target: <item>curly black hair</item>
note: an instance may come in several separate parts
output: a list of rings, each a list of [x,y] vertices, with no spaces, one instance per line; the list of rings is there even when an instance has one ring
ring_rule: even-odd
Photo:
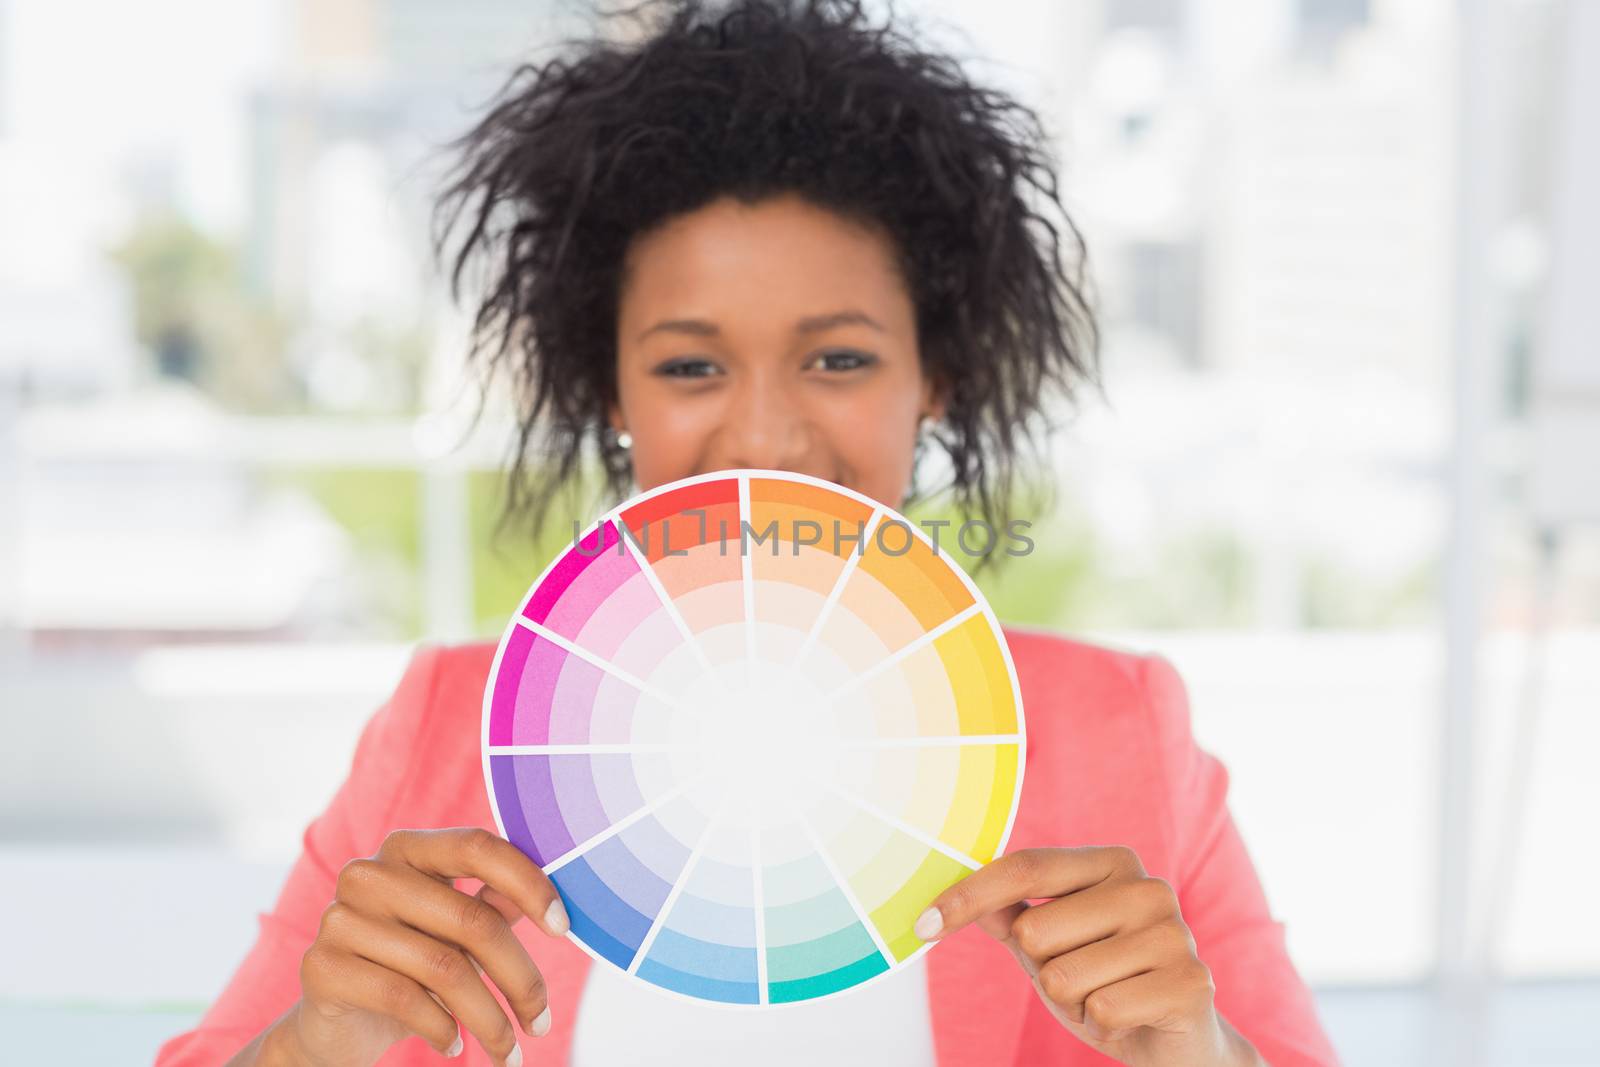
[[[623,261],[631,241],[664,222],[726,196],[748,203],[791,193],[890,236],[913,302],[923,365],[944,393],[946,414],[933,436],[949,457],[949,488],[957,506],[999,525],[1008,512],[1024,452],[1035,443],[1051,393],[1072,400],[1082,382],[1098,385],[1098,331],[1083,282],[1087,258],[1081,234],[1062,206],[1052,157],[1038,115],[1008,95],[970,82],[953,57],[921,49],[893,25],[893,12],[875,25],[857,0],[746,0],[710,5],[693,0],[658,0],[611,13],[633,31],[565,42],[553,59],[517,66],[477,125],[447,147],[461,154],[436,207],[435,249],[440,255],[464,215],[470,225],[449,263],[450,293],[460,301],[463,275],[478,256],[485,260],[485,290],[472,321],[471,360],[484,371],[485,396],[495,372],[509,373],[519,425],[503,516],[530,512],[536,531],[555,494],[582,474],[588,447],[598,449],[607,490],[621,496],[631,478],[626,455],[604,430],[616,390],[616,325]]]

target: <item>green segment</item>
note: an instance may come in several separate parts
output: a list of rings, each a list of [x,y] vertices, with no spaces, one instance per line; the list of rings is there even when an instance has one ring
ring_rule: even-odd
[[[938,852],[930,851],[915,873],[895,895],[871,913],[872,922],[884,937],[888,948],[897,961],[904,960],[922,947],[924,942],[914,934],[912,927],[916,919],[939,893],[970,873],[969,869]]]

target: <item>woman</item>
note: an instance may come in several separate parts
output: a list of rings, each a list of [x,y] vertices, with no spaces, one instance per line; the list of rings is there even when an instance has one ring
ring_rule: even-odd
[[[1034,116],[845,2],[752,0],[710,14],[683,2],[633,44],[586,43],[558,61],[521,70],[494,109],[464,140],[464,166],[444,203],[469,222],[453,278],[476,256],[490,267],[473,350],[510,377],[523,421],[512,502],[538,515],[597,447],[615,492],[731,467],[781,468],[830,479],[897,507],[905,501],[920,447],[943,448],[956,501],[1000,525],[1028,427],[1048,398],[1094,380],[1094,332],[1075,266],[1063,267],[1062,234],[1071,234]],[[361,739],[349,779],[305,835],[304,850],[248,958],[197,1030],[167,1043],[159,1064],[422,1064],[457,1054],[474,1064],[667,1062],[1224,1065],[1303,1067],[1335,1062],[1225,805],[1226,771],[1193,744],[1182,683],[1165,661],[1018,630],[1008,634],[1029,718],[1029,765],[1008,854],[931,900],[916,934],[950,943],[847,997],[744,1014],[668,1001],[594,966],[569,940],[561,899],[535,863],[493,833],[478,751],[478,710],[493,650],[489,645],[424,648]]]

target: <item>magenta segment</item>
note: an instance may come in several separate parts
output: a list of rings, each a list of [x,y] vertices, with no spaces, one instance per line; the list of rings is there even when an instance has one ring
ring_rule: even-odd
[[[549,640],[535,635],[519,678],[515,701],[515,716],[510,743],[523,745],[548,743],[552,700],[565,665],[570,662],[583,663]]]
[[[662,606],[659,596],[641,570],[619,585],[608,599],[596,608],[574,643],[642,678],[648,678],[655,664],[671,649],[682,643],[683,639],[671,617]],[[650,634],[648,654],[641,657],[637,648],[624,652],[623,644],[636,645],[641,633]]]
[[[492,745],[511,744],[515,726],[518,684],[534,639],[533,633],[516,624],[507,638],[496,675],[491,705],[489,739]]]
[[[593,703],[589,710],[591,716],[588,741],[599,744],[621,744],[632,740],[634,720],[643,699],[639,691],[611,674],[603,674],[594,693]]]
[[[604,522],[572,548],[549,570],[532,595],[523,614],[570,640],[575,640],[587,619],[615,588],[640,570],[631,553],[621,546],[616,529],[610,522]]]
[[[591,742],[591,722],[596,693],[606,675],[599,669],[576,656],[569,656],[561,671],[549,704],[548,738],[551,744],[578,744]]]

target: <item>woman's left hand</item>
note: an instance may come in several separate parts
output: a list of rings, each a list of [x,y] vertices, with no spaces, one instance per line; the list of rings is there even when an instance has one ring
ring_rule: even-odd
[[[973,921],[1008,947],[1031,978],[1041,1000],[1068,1030],[1098,1051],[1132,1067],[1201,1067],[1262,1064],[1257,1052],[1215,1011],[1212,975],[1201,961],[1171,885],[1147,874],[1135,851],[1125,847],[1028,848],[1002,857],[949,887],[917,921],[916,932],[924,941],[944,937]]]

